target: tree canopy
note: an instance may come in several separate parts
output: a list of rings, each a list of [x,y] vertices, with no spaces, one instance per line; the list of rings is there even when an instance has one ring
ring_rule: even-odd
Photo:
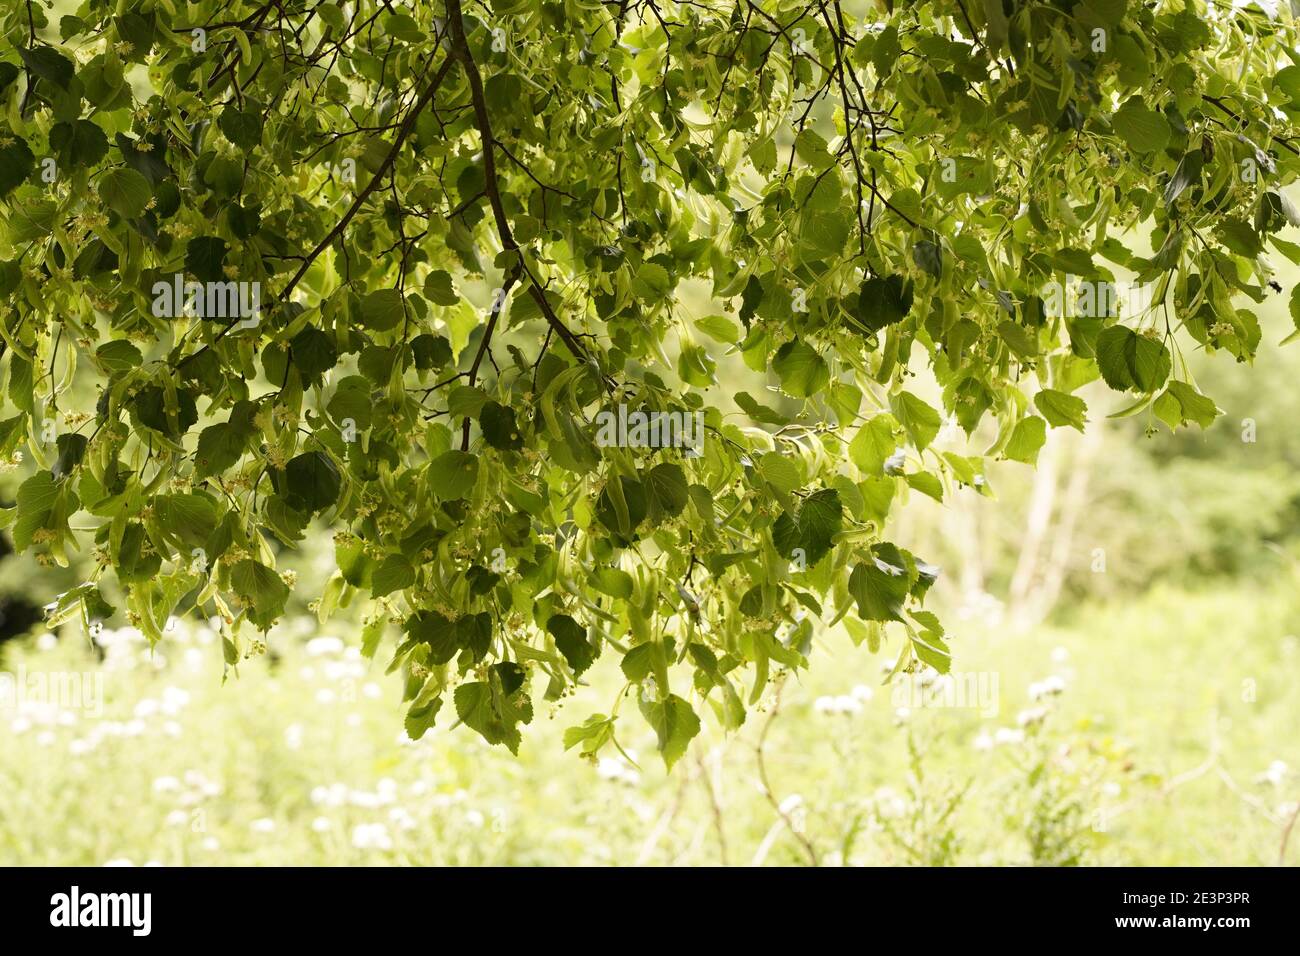
[[[1278,235],[1300,217],[1282,189],[1299,171],[1300,61],[1290,9],[1189,0],[814,0],[380,0],[85,0],[79,5],[10,0],[0,61],[0,323],[6,380],[0,456],[31,461],[5,518],[16,547],[52,564],[85,559],[88,579],[59,598],[50,620],[127,618],[157,642],[174,613],[221,616],[228,664],[255,651],[294,593],[276,558],[329,528],[338,571],[310,602],[321,618],[348,606],[364,620],[363,647],[404,672],[407,731],[458,723],[516,751],[537,697],[560,699],[593,667],[621,667],[625,692],[565,737],[585,754],[616,745],[620,702],[634,702],[671,765],[700,728],[701,713],[735,729],[776,675],[807,666],[819,629],[838,623],[873,652],[893,634],[898,670],[950,666],[943,625],[922,603],[939,570],[888,535],[888,517],[910,494],[987,493],[986,459],[1033,460],[1050,432],[1097,416],[1075,392],[1098,377],[1155,423],[1209,425],[1218,412],[1186,368],[1189,348],[1251,361],[1262,335],[1250,305],[1278,292],[1269,259],[1300,261],[1300,246]],[[975,455],[931,448],[945,418],[984,443]],[[718,370],[741,363],[757,386],[728,394]],[[713,314],[693,315],[681,302],[688,287],[717,303]]]

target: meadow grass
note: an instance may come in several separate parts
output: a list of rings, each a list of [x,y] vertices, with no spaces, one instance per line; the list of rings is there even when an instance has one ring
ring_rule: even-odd
[[[71,631],[4,645],[3,668],[8,674],[102,673],[103,707],[0,703],[0,864],[345,864],[1118,864],[1253,865],[1277,863],[1282,831],[1300,795],[1299,701],[1288,686],[1300,663],[1300,641],[1288,630],[1297,608],[1290,592],[1237,588],[1195,592],[1156,590],[1137,602],[1085,608],[1067,625],[1010,634],[994,620],[949,618],[956,672],[996,680],[997,699],[946,699],[968,707],[934,706],[882,683],[889,648],[875,656],[832,633],[807,674],[789,676],[737,734],[723,735],[711,718],[685,758],[667,775],[631,696],[620,703],[619,740],[635,765],[612,751],[591,762],[563,750],[562,731],[596,711],[608,713],[622,687],[612,656],[603,657],[578,695],[558,703],[540,701],[518,757],[487,745],[443,711],[437,727],[417,743],[404,738],[397,679],[361,656],[348,627],[293,619],[270,633],[270,654],[244,662],[223,686],[220,646],[208,628],[183,624],[152,652],[132,631],[105,631],[94,654],[85,636]]]

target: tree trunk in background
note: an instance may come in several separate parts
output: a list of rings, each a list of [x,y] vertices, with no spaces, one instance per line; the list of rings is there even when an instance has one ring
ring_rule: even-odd
[[[1087,500],[1088,487],[1103,439],[1100,423],[1093,423],[1083,435],[1070,434],[1068,443],[1060,440],[1062,436],[1046,443],[1039,455],[1020,554],[1009,586],[1007,603],[1008,619],[1013,628],[1024,629],[1035,626],[1047,618],[1054,608],[1072,564],[1074,532]]]

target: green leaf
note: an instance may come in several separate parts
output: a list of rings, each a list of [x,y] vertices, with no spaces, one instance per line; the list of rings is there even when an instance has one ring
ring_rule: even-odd
[[[25,141],[19,138],[11,138],[10,142],[0,145],[0,199],[4,198],[14,189],[28,179],[34,169],[35,161],[33,154]]]
[[[137,393],[133,403],[137,418],[141,424],[172,438],[178,438],[198,421],[198,414],[193,394],[186,390],[176,390],[176,408],[169,407],[166,393],[161,386],[148,386]]]
[[[426,278],[423,290],[425,298],[437,305],[448,306],[453,306],[459,303],[460,299],[454,288],[451,275],[444,270],[439,269],[430,272]]]
[[[1036,463],[1038,453],[1045,442],[1047,422],[1036,416],[1028,416],[1018,423],[1005,449],[1006,458],[1031,464]]]
[[[245,151],[250,151],[260,144],[262,136],[262,122],[260,113],[252,109],[245,111],[227,106],[219,116],[218,126],[229,141]]]
[[[941,424],[939,413],[932,407],[911,393],[903,391],[891,398],[891,409],[895,418],[907,434],[917,451],[923,451],[937,437]]]
[[[657,263],[648,262],[641,265],[637,271],[635,278],[635,290],[638,295],[648,298],[661,298],[669,293],[671,286],[671,277],[665,268]]]
[[[592,586],[602,593],[615,598],[626,600],[632,596],[634,588],[634,581],[628,573],[616,568],[603,567],[594,570],[590,579]]]
[[[449,450],[430,463],[428,471],[430,486],[435,495],[445,500],[452,500],[462,498],[474,487],[478,474],[478,459],[471,454],[457,450]]]
[[[283,614],[290,591],[278,573],[272,569],[252,559],[242,559],[231,567],[231,586],[244,605],[248,619],[262,631],[269,630],[276,620]]]
[[[17,51],[26,66],[35,76],[55,84],[65,90],[69,87],[75,75],[74,62],[50,45],[40,45],[28,48],[20,46]]]
[[[1041,389],[1035,396],[1034,405],[1052,427],[1071,426],[1082,432],[1085,422],[1086,404],[1082,399],[1054,389]]]
[[[331,417],[337,422],[341,424],[350,419],[359,430],[365,430],[371,426],[373,405],[371,395],[372,384],[363,376],[351,375],[339,380],[337,388],[327,404],[327,409]]]
[[[0,421],[0,458],[6,458],[10,456],[20,441],[26,434],[26,427],[27,415],[21,413],[10,418]]]
[[[644,475],[642,483],[647,492],[651,520],[657,523],[663,520],[677,517],[684,509],[688,499],[685,474],[679,465],[672,463],[662,463],[652,468]]]
[[[1121,391],[1133,389],[1148,393],[1155,391],[1167,380],[1171,369],[1171,359],[1168,351],[1162,343],[1123,326],[1117,325],[1103,330],[1098,337],[1096,348],[1097,364],[1103,378],[1111,388]]]
[[[57,457],[50,474],[56,481],[66,477],[81,463],[85,455],[88,442],[87,436],[71,433],[58,436],[56,440]]]
[[[696,320],[695,326],[715,341],[726,344],[737,344],[741,339],[740,331],[732,320],[720,315],[712,315]]]
[[[872,417],[860,428],[849,445],[849,454],[854,463],[865,475],[882,475],[885,461],[897,452],[897,442],[895,436],[898,423],[891,415],[882,413]]]
[[[798,466],[790,457],[774,451],[765,453],[758,459],[757,467],[764,480],[783,493],[790,493],[800,486],[801,478]]]
[[[1135,97],[1128,100],[1112,117],[1112,125],[1115,131],[1135,153],[1151,153],[1164,149],[1173,133],[1168,121],[1163,115],[1148,108],[1140,98]]]
[[[1166,205],[1172,205],[1185,190],[1200,183],[1204,160],[1202,152],[1198,149],[1184,155],[1177,166],[1173,175],[1165,186],[1164,199]]]
[[[412,640],[427,645],[429,649],[429,663],[436,665],[445,664],[452,660],[462,648],[461,639],[463,635],[456,623],[443,615],[432,611],[420,610],[407,619],[403,628]]]
[[[218,237],[201,236],[189,240],[186,250],[185,270],[200,281],[207,282],[225,281],[226,277],[224,271],[226,248],[226,241]]]
[[[588,640],[586,630],[571,616],[564,614],[552,615],[547,624],[547,631],[553,636],[557,648],[564,657],[576,676],[580,675],[591,666],[597,655],[597,651]]]
[[[245,451],[247,443],[246,436],[239,428],[227,422],[214,424],[203,429],[200,433],[195,458],[195,477],[200,479],[219,474],[236,464]]]
[[[47,526],[50,513],[56,503],[58,495],[58,484],[49,472],[41,471],[26,479],[18,489],[16,499],[16,518],[12,533],[16,550],[21,552],[30,547],[34,533]]]
[[[641,700],[640,705],[641,712],[656,734],[659,750],[667,768],[671,770],[672,766],[685,754],[690,742],[700,731],[700,721],[688,702],[670,693],[662,702]]]
[[[913,296],[911,283],[898,274],[884,277],[875,276],[863,282],[859,291],[855,316],[868,332],[876,332],[900,321],[907,316],[912,306]]]
[[[1241,219],[1233,217],[1222,220],[1215,228],[1215,234],[1226,247],[1233,252],[1246,258],[1253,259],[1263,251],[1263,244],[1261,238],[1251,226]]]
[[[513,753],[517,753],[521,739],[518,724],[531,722],[533,712],[528,696],[521,687],[525,678],[522,669],[515,663],[503,663],[489,668],[489,680],[463,684],[455,689],[454,698],[457,714],[465,725],[476,731],[492,744],[504,744]]]
[[[1169,417],[1161,416],[1172,427],[1189,422],[1194,422],[1202,428],[1208,428],[1221,412],[1212,400],[1202,394],[1189,384],[1172,379],[1161,397],[1171,399],[1173,404],[1163,406],[1171,413]],[[1162,410],[1157,399],[1157,415]]]
[[[388,331],[394,328],[403,321],[405,313],[403,296],[395,289],[381,289],[368,293],[360,302],[360,316],[362,325],[369,329],[379,332]]]
[[[403,555],[389,554],[374,572],[372,580],[372,593],[374,597],[382,597],[409,587],[415,583],[415,569]]]
[[[338,352],[331,335],[319,329],[308,327],[299,332],[291,341],[290,348],[291,359],[306,383],[318,382],[323,373],[333,368],[338,360]]]
[[[1009,33],[1009,20],[1004,10],[1002,0],[984,0],[984,7],[986,27],[985,39],[990,49],[995,52],[999,50],[1006,44]]]
[[[791,560],[803,559],[804,566],[809,568],[817,564],[831,549],[834,537],[841,529],[843,518],[843,507],[837,489],[824,489],[809,495],[801,504],[794,518],[784,513],[774,522],[772,530],[773,542],[779,554]]]
[[[858,615],[865,621],[902,621],[903,604],[909,592],[909,579],[905,562],[894,546],[885,544],[873,547],[871,559],[856,564],[849,578],[848,589],[856,602]]]
[[[919,633],[911,631],[911,644],[913,651],[920,660],[942,674],[949,673],[951,666],[951,653],[943,638],[943,632],[934,616],[925,612],[918,612],[911,615],[914,619],[927,624]]]
[[[938,501],[943,502],[943,485],[939,478],[930,472],[920,471],[903,476],[910,487]]]
[[[330,507],[337,501],[341,486],[341,478],[338,468],[330,455],[320,451],[310,451],[297,456],[289,461],[285,469],[285,483],[289,502],[293,507],[312,512],[320,511]]]
[[[412,339],[411,344],[413,355],[417,369],[443,368],[449,364],[453,358],[451,347],[445,336],[422,334]]]
[[[519,450],[525,445],[517,423],[514,409],[500,404],[494,401],[488,401],[481,408],[479,414],[480,426],[485,440],[491,447],[501,450]]]
[[[826,387],[830,381],[829,370],[824,359],[816,350],[803,341],[797,339],[788,342],[779,349],[773,359],[772,366],[780,379],[781,387],[787,394],[799,398],[806,398],[816,394]]]
[[[134,219],[143,213],[152,193],[149,182],[138,172],[128,167],[119,167],[106,171],[100,179],[99,184],[100,196],[108,206],[124,218]]]
[[[686,384],[706,389],[715,383],[716,362],[702,349],[692,344],[682,347],[678,361],[678,373]]]
[[[130,342],[122,339],[118,339],[106,343],[97,348],[95,354],[96,361],[100,364],[111,374],[118,374],[140,366],[143,362],[143,356],[139,349]]]
[[[56,154],[60,165],[75,168],[88,168],[96,165],[107,155],[109,148],[108,139],[100,126],[89,120],[78,119],[68,122],[57,123],[50,129],[49,138],[50,147]],[[121,170],[110,170],[105,173],[106,177]],[[100,193],[108,200],[101,182]]]
[[[595,754],[613,738],[614,719],[601,714],[594,714],[586,719],[582,725],[567,728],[564,733],[563,740],[565,751],[581,743],[583,754]]]
[[[154,515],[159,528],[174,546],[188,553],[199,548],[204,548],[219,524],[221,513],[215,501],[205,494],[200,493],[161,495],[154,502]]]
[[[918,268],[936,278],[940,278],[942,274],[942,252],[938,244],[929,240],[921,240],[914,243],[912,251],[913,259]]]
[[[442,699],[439,695],[425,702],[417,702],[409,709],[404,722],[404,727],[409,740],[420,740],[426,732],[433,727],[438,713],[442,705]]]
[[[788,417],[777,412],[768,406],[761,404],[746,392],[739,392],[734,397],[736,404],[752,419],[757,422],[776,425],[784,425],[791,421]]]

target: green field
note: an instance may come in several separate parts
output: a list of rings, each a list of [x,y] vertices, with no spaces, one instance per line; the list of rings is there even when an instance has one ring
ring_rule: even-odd
[[[630,704],[618,738],[638,766],[610,757],[594,765],[563,751],[562,730],[615,699],[620,688],[603,682],[558,705],[541,705],[517,760],[466,730],[437,728],[416,744],[402,740],[395,679],[360,657],[355,636],[331,629],[307,644],[313,622],[295,621],[271,633],[272,655],[241,664],[239,677],[222,686],[220,648],[205,629],[181,628],[153,654],[130,631],[106,632],[102,715],[28,705],[1,723],[0,861],[17,864],[574,864],[927,863],[1274,864],[1299,788],[1295,771],[1300,705],[1286,680],[1300,662],[1300,640],[1288,631],[1297,609],[1292,589],[1157,591],[1125,608],[1088,607],[1070,627],[1043,627],[1016,634],[971,621],[956,636],[961,671],[997,674],[999,712],[924,706],[900,715],[876,657],[838,636],[802,684],[791,678],[741,732],[725,738],[710,723],[672,776],[665,775],[650,734]],[[73,672],[95,668],[83,641],[6,646],[5,670]],[[1033,700],[1029,688],[1056,675],[1065,690]]]

